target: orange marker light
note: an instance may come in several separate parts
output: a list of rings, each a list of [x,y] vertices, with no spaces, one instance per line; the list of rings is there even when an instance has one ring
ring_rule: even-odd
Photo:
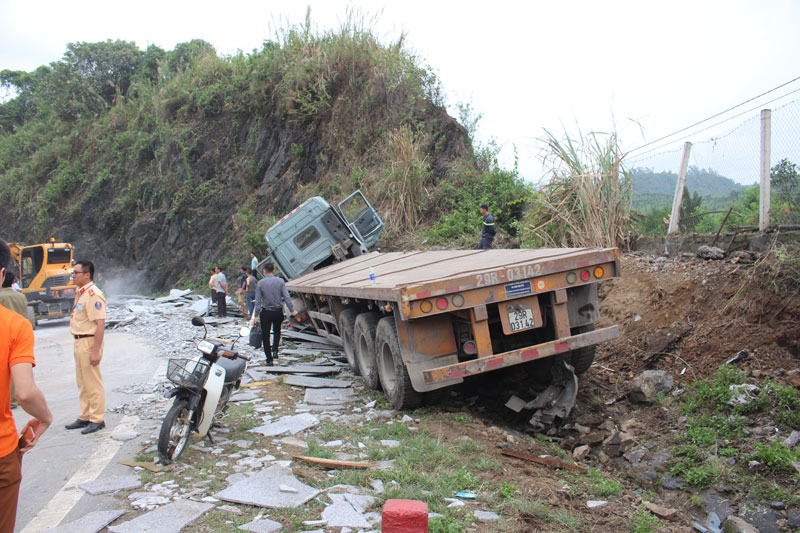
[[[604,269],[601,267],[596,267],[594,270],[594,277],[597,278],[601,278],[604,274]]]

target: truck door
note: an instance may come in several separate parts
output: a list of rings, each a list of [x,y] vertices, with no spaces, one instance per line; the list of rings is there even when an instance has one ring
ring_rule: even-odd
[[[338,204],[338,207],[341,215],[347,223],[350,229],[356,237],[360,239],[367,248],[370,248],[377,243],[381,230],[385,225],[377,213],[359,189]]]
[[[36,246],[23,249],[21,255],[21,288],[28,288],[43,266],[44,255],[41,246]]]

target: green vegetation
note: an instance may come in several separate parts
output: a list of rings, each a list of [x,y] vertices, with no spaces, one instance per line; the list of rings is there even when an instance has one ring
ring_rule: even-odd
[[[759,185],[743,186],[711,170],[689,167],[680,218],[680,228],[683,233],[694,232],[705,233],[716,232],[725,220],[724,232],[737,228],[759,226]],[[632,169],[634,188],[633,206],[639,215],[637,223],[638,232],[648,235],[666,235],[667,227],[663,219],[669,219],[677,176],[670,172],[654,172],[648,169]],[[800,223],[800,176],[796,164],[784,159],[771,168],[771,188],[770,223],[780,225]],[[731,214],[724,220],[729,208]]]
[[[548,131],[542,141],[545,147],[544,165],[553,169],[550,182],[543,187],[536,199],[537,207],[526,214],[526,225],[523,241],[526,246],[570,247],[583,246],[609,247],[622,246],[628,243],[633,225],[631,206],[631,182],[629,173],[622,167],[623,156],[615,134],[592,133],[574,139],[567,135],[560,139]]]

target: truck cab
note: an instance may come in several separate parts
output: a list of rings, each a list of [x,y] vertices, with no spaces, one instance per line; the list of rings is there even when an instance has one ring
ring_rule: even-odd
[[[58,243],[52,238],[51,242],[25,246],[14,242],[10,245],[13,259],[19,276],[21,290],[28,300],[30,318],[34,328],[40,318],[62,318],[69,315],[75,294],[75,287],[71,285],[71,274],[73,259],[73,246],[68,243]]]
[[[312,197],[293,210],[268,229],[265,236],[269,255],[280,270],[290,280],[307,273],[345,259],[362,255],[377,244],[384,223],[361,191],[357,190],[334,207],[321,197]]]

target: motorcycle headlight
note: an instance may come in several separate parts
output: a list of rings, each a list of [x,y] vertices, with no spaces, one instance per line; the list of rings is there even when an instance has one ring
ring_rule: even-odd
[[[197,344],[197,348],[202,352],[206,354],[210,354],[213,352],[214,348],[214,344],[208,341],[204,340],[202,340]]]

